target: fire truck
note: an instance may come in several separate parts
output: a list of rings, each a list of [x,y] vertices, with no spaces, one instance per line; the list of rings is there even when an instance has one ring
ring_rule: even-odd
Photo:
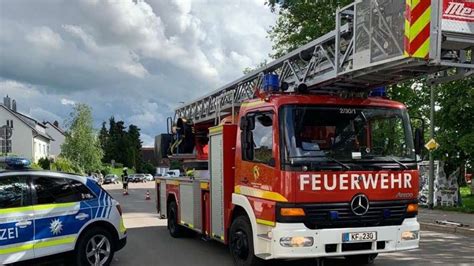
[[[338,256],[350,258],[352,262],[371,263],[379,253],[409,250],[419,247],[420,226],[417,220],[419,186],[417,164],[423,137],[422,128],[413,128],[405,106],[386,97],[383,87],[412,80],[414,90],[420,89],[417,79],[429,77],[433,83],[464,79],[472,75],[474,67],[474,2],[447,0],[359,0],[336,11],[334,30],[272,62],[202,97],[176,108],[174,118],[169,118],[168,133],[159,136],[157,146],[161,156],[180,163],[184,174],[179,177],[160,177],[156,179],[157,209],[162,219],[167,219],[170,236],[179,237],[190,231],[198,232],[206,238],[228,245],[236,265],[256,265],[265,260],[278,259],[319,258]]]

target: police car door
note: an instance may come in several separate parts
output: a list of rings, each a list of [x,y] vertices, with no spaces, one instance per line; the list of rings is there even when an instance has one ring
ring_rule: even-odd
[[[31,205],[31,197],[29,184],[27,176],[11,175],[6,175],[0,176],[0,264],[10,263],[34,258],[33,240],[34,239],[33,209]]]
[[[83,201],[84,200],[95,196],[85,187],[86,191],[79,191],[83,187],[82,183],[68,178],[43,176],[38,176],[33,178],[33,196],[35,219],[35,253],[36,257],[45,256],[73,250],[80,230],[90,219],[90,206]],[[88,195],[84,194],[91,193]]]

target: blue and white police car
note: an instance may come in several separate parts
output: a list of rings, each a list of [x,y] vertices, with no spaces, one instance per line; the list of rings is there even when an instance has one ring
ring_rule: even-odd
[[[57,172],[17,169],[30,163],[26,160],[17,158],[10,159],[6,158],[5,163],[13,169],[0,171],[0,264],[12,263],[71,251],[75,252],[75,260],[77,265],[108,265],[111,261],[115,252],[124,247],[126,243],[127,231],[123,224],[122,213],[119,203],[115,200],[93,180],[82,176]]]

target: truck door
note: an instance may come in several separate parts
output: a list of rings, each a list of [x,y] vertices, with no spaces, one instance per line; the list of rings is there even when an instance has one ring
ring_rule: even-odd
[[[248,121],[246,129],[242,132],[242,138],[243,150],[242,155],[243,159],[241,165],[241,184],[244,186],[256,187],[257,188],[264,187],[267,189],[272,186],[272,178],[274,174],[275,159],[274,150],[277,148],[273,146],[274,134],[273,125],[274,116],[272,112],[262,112],[250,113],[246,115]]]
[[[34,238],[33,209],[31,205],[31,196],[29,187],[26,176],[16,176],[10,176],[0,177],[0,264],[12,263],[21,260],[25,260],[34,258],[33,240]]]

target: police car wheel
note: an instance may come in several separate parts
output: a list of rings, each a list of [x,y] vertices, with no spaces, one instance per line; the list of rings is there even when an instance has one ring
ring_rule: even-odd
[[[229,242],[229,248],[234,261],[235,265],[242,266],[249,266],[262,265],[263,261],[254,255],[254,250],[252,230],[251,225],[249,219],[245,216],[238,216],[232,223],[229,234],[230,239]]]
[[[77,265],[109,265],[113,257],[114,251],[113,243],[111,234],[107,230],[100,228],[92,228],[84,233],[79,240],[77,246],[76,253],[76,257]]]

